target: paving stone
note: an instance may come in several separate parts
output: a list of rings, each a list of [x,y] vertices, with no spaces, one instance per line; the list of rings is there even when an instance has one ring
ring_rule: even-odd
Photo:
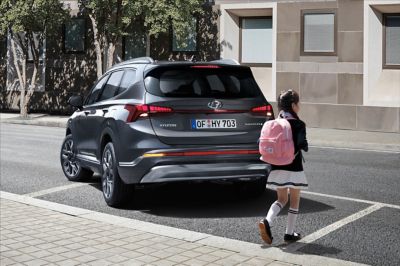
[[[201,253],[189,250],[187,251],[186,251],[180,254],[181,255],[186,256],[190,258],[194,258],[202,256],[203,254]]]
[[[167,258],[169,259],[168,260],[178,263],[181,263],[189,260],[190,258],[180,255],[175,255]]]
[[[10,244],[9,243],[8,247],[15,250],[16,249],[25,248],[23,247],[28,247],[28,245],[22,242],[16,242],[18,243]]]
[[[105,266],[114,265],[113,263],[108,261],[104,259],[99,259],[101,260],[97,260],[90,262],[88,262],[87,265],[100,266]]]
[[[22,255],[24,253],[19,252],[21,251],[14,250],[10,250],[8,251],[2,252],[1,255],[5,257],[11,258],[13,257]]]
[[[17,262],[11,259],[6,257],[6,258],[1,257],[1,264],[2,266],[5,265],[3,266],[10,265],[18,263]]]
[[[183,264],[185,265],[196,266],[200,266],[207,265],[210,263],[200,260],[196,259],[192,259],[187,261]]]
[[[61,261],[66,259],[66,258],[61,256],[57,254],[55,254],[48,256],[40,258],[42,259],[53,263]]]
[[[26,265],[29,266],[39,266],[47,264],[48,262],[44,260],[40,259],[35,259],[31,260],[23,263]]]
[[[27,246],[27,247],[19,249],[20,252],[29,254],[32,253],[42,250],[38,248],[33,246]]]
[[[133,259],[126,261],[118,265],[125,266],[135,266],[150,265],[150,264],[134,259]]]
[[[158,250],[158,251],[151,253],[151,255],[157,257],[161,259],[165,259],[166,258],[174,255],[175,254],[164,250]]]
[[[135,258],[137,260],[142,261],[146,263],[151,263],[159,260],[159,258],[149,255],[145,255]]]
[[[241,264],[244,266],[261,266],[268,265],[274,261],[275,260],[265,258],[255,257],[256,258],[251,258],[251,259],[246,261],[243,263]]]
[[[134,259],[138,257],[143,256],[144,254],[139,252],[133,251],[129,251],[125,253],[123,253],[120,255],[126,257],[130,259]],[[150,255],[155,256],[156,256],[154,252],[153,254]]]
[[[216,256],[220,258],[225,258],[231,256],[235,254],[237,254],[237,252],[230,251],[224,250],[216,250],[218,251],[214,251],[208,254]]]
[[[266,265],[271,266],[290,266],[295,264],[293,264],[287,263],[278,261],[274,261]]]
[[[0,245],[0,253],[3,252],[10,250],[12,250],[10,248],[5,245]]]
[[[86,247],[78,250],[80,251],[78,252],[87,253],[85,254],[90,254],[95,252],[99,250],[98,249],[88,246],[90,247]]]
[[[193,251],[199,252],[204,254],[208,254],[213,252],[219,250],[219,249],[211,247],[203,246],[201,246],[196,248]]]
[[[14,260],[17,262],[21,263],[31,260],[36,259],[30,255],[26,254],[21,254],[23,255],[19,255],[12,258]]]
[[[107,258],[104,259],[108,261],[109,261],[113,263],[119,263],[132,259],[121,255],[114,255],[112,256],[111,256]]]
[[[221,259],[219,257],[208,254],[204,254],[196,258],[199,260],[201,260],[207,262],[213,262],[219,260],[217,259]]]
[[[52,255],[52,253],[46,250],[42,250],[35,252],[31,254],[33,256],[37,258],[41,258],[46,257]]]
[[[150,254],[156,252],[157,250],[153,248],[149,247],[144,247],[139,249],[138,249],[135,251],[145,254]]]
[[[74,250],[69,250],[69,251],[58,254],[69,259],[72,259],[77,257],[80,256],[84,255],[84,254],[78,251]]]
[[[75,260],[82,263],[85,263],[93,261],[97,259],[96,257],[89,255],[85,255],[87,254],[80,256],[73,259]]]
[[[81,263],[77,261],[69,259],[67,260],[61,261],[56,263],[57,265],[62,266],[70,266],[81,265]]]
[[[153,262],[149,265],[160,266],[168,266],[177,265],[177,263],[175,262],[170,261],[166,260],[162,259],[164,260],[155,261],[157,262]]]

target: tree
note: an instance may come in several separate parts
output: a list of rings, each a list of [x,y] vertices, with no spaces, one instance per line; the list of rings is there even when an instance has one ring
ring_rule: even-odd
[[[115,49],[117,42],[121,37],[130,35],[128,27],[135,23],[143,27],[146,33],[146,55],[150,57],[150,43],[151,37],[169,31],[172,24],[176,34],[178,42],[183,40],[183,36],[190,30],[192,20],[194,15],[202,12],[202,5],[205,0],[100,0],[78,0],[82,10],[87,13],[92,23],[92,28],[94,36],[94,43],[96,55],[97,75],[99,77],[104,73],[103,64],[108,68],[114,64],[115,54]]]
[[[38,72],[40,61],[40,50],[47,35],[61,25],[61,24],[67,17],[69,13],[68,10],[65,10],[59,0],[1,0],[0,5],[0,34],[9,34],[14,67],[17,73],[20,90],[20,115],[25,118],[28,114],[30,99],[34,93],[34,89],[37,84],[38,78]],[[28,73],[27,68],[27,61],[30,54],[33,65],[33,71]]]

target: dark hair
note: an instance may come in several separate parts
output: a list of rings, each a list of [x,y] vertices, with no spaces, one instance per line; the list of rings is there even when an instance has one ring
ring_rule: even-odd
[[[298,104],[299,102],[299,94],[295,91],[290,89],[290,90],[282,92],[281,93],[278,98],[277,103],[278,101],[278,107],[279,111],[284,110],[282,111],[289,112],[294,118],[299,119],[298,115],[293,111],[292,104]]]

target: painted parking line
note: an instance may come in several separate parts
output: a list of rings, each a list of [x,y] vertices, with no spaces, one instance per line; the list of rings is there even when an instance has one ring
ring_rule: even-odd
[[[30,193],[24,194],[24,196],[33,197],[37,197],[53,193],[69,189],[84,186],[89,184],[87,183],[75,183],[71,184],[60,186],[55,187]]]
[[[311,243],[325,236],[330,233],[331,233],[348,224],[353,222],[382,208],[385,207],[384,204],[379,204],[379,203],[371,206],[356,213],[338,221],[319,230],[311,234],[306,236],[299,241],[291,244],[286,247],[286,251],[292,252],[296,251],[310,243]]]
[[[336,199],[345,200],[356,202],[369,204],[373,205],[378,204],[383,206],[384,207],[399,209],[400,209],[400,205],[390,204],[379,202],[367,200],[364,200],[355,198],[340,196],[333,195],[320,193],[308,191],[303,191],[300,193],[305,194],[312,195],[316,196],[332,198]]]

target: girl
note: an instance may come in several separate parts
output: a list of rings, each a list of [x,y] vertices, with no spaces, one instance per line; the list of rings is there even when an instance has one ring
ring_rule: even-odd
[[[291,164],[281,166],[271,165],[272,169],[266,186],[277,190],[277,200],[271,205],[266,217],[259,222],[259,228],[262,239],[267,243],[271,244],[273,239],[271,231],[271,227],[275,218],[288,201],[288,191],[290,195],[290,207],[288,213],[286,232],[283,239],[287,242],[292,242],[301,239],[301,234],[294,232],[295,223],[298,213],[300,197],[300,190],[309,187],[303,170],[301,150],[308,151],[308,145],[306,137],[306,132],[305,123],[299,119],[298,114],[300,108],[299,97],[298,93],[292,90],[281,93],[278,99],[279,118],[288,120],[291,126],[296,157]]]

